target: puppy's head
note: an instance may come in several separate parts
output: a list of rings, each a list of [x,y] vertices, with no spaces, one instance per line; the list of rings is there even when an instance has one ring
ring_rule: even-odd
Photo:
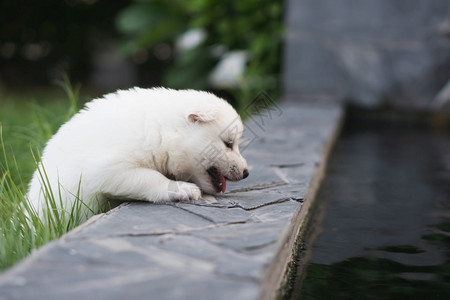
[[[200,107],[191,109],[185,117],[188,125],[188,142],[185,144],[190,148],[185,150],[192,155],[187,160],[188,170],[184,171],[190,174],[190,180],[198,185],[205,193],[212,194],[226,191],[226,181],[238,181],[248,176],[249,174],[247,163],[240,153],[239,148],[240,141],[244,128],[241,119],[234,109],[225,101],[210,94],[211,99]]]

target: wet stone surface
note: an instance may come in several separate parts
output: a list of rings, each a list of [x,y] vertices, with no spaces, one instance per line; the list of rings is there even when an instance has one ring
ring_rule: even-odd
[[[299,104],[294,105],[284,104],[277,106],[276,114],[262,114],[246,122],[246,136],[248,143],[242,151],[249,163],[250,177],[238,183],[230,183],[225,194],[205,197],[199,201],[158,204],[135,202],[126,203],[101,216],[62,238],[43,247],[22,263],[0,275],[0,299],[140,299],[145,298],[168,299],[256,299],[261,296],[262,283],[282,244],[289,238],[286,234],[288,228],[294,224],[293,218],[301,208],[315,169],[322,161],[322,151],[335,130],[341,116],[341,108],[334,106],[308,106]]]

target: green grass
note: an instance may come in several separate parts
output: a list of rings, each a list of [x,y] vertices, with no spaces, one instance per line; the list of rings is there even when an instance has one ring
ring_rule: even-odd
[[[44,167],[40,169],[40,175],[46,195],[47,207],[43,218],[39,218],[37,212],[27,205],[26,196],[27,186],[36,167],[40,152],[49,138],[55,133],[59,126],[77,112],[78,88],[74,91],[67,80],[62,84],[65,94],[60,90],[56,91],[38,91],[22,93],[0,90],[0,270],[7,268],[28,255],[33,250],[54,239],[59,237],[77,225],[84,219],[86,210],[83,202],[79,199],[70,211],[58,210],[59,191],[53,191],[49,186]]]

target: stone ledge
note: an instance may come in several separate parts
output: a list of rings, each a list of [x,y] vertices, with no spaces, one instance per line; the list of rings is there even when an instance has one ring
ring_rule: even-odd
[[[243,152],[250,166],[250,177],[243,181],[229,185],[229,192],[215,197],[209,196],[199,201],[158,204],[135,202],[125,203],[107,213],[95,217],[61,238],[41,248],[20,264],[0,275],[0,299],[100,299],[135,299],[146,298],[169,299],[270,299],[276,297],[292,257],[296,239],[306,224],[316,191],[324,172],[324,168],[329,151],[339,129],[343,114],[341,106],[285,103],[277,107],[278,114],[262,113],[246,122],[246,134],[250,142]]]

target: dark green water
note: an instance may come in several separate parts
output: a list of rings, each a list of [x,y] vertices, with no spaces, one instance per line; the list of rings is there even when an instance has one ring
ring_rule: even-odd
[[[303,282],[298,284],[294,298],[305,299],[450,299],[450,136],[421,129],[394,129],[388,125],[381,129],[375,126],[354,126],[346,128],[336,146],[330,160],[327,175],[318,196],[325,204],[323,221],[312,229],[320,233],[301,255],[310,254],[310,260],[306,267],[306,277]]]

